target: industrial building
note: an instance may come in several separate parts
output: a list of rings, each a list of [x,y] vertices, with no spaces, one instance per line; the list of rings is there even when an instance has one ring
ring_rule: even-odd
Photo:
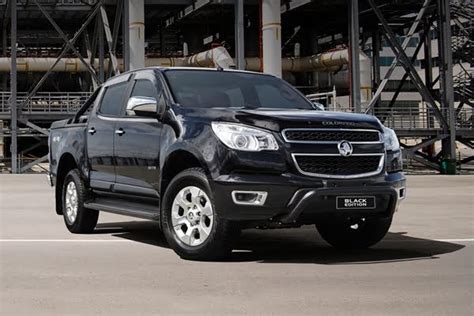
[[[180,66],[233,68],[267,72],[284,78],[313,100],[322,103],[329,110],[363,112],[376,115],[385,125],[395,129],[403,144],[406,162],[448,173],[468,167],[474,156],[473,106],[474,96],[473,65],[473,28],[474,4],[468,0],[193,0],[0,0],[1,33],[0,66],[0,157],[4,172],[25,173],[33,167],[47,161],[47,144],[48,128],[51,122],[72,116],[99,84],[118,73],[146,66]]]

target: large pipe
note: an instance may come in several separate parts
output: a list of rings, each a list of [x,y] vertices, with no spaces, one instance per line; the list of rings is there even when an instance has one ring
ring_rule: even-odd
[[[326,90],[330,90],[334,85],[338,88],[346,89],[350,89],[350,75],[347,63],[339,71],[335,72],[318,72],[318,80],[316,85],[320,88]],[[364,105],[371,100],[372,92],[372,74],[371,67],[372,67],[370,58],[362,52],[359,53],[360,69],[360,89],[361,103]]]
[[[286,57],[281,59],[282,70],[286,72],[313,72],[328,73],[328,76],[320,76],[319,86],[330,88],[334,85],[339,88],[347,88],[349,83],[349,77],[347,69],[349,61],[349,54],[347,49],[339,49],[311,56],[299,58]],[[210,50],[199,53],[188,57],[154,58],[145,58],[145,66],[182,67],[220,67],[224,69],[235,68],[235,64],[233,59],[224,47],[217,47]],[[54,63],[57,58],[26,57],[28,58],[17,58],[16,68],[18,72],[46,72]],[[368,56],[360,51],[359,56],[361,67],[360,75],[361,85],[360,89],[363,103],[368,102],[371,97],[371,62]],[[85,72],[88,70],[78,58],[62,58],[52,71],[57,72]],[[260,59],[256,57],[245,58],[245,70],[259,71],[260,67]],[[4,57],[0,57],[0,72],[10,72],[11,68],[11,62],[10,58]],[[118,58],[119,69],[124,70],[123,60]],[[96,68],[99,64],[97,58],[93,63]],[[106,72],[109,64],[106,59],[105,64]]]
[[[157,66],[170,67],[174,66],[189,67],[220,67],[226,69],[235,68],[235,62],[224,47],[217,47],[188,57],[152,58],[145,58],[145,66]],[[18,72],[46,72],[55,62],[57,58],[29,57],[24,58],[18,58],[16,64],[16,68]],[[62,58],[53,69],[54,72],[85,72],[88,70],[78,58]],[[11,62],[9,57],[0,57],[0,72],[10,72],[11,68]],[[124,69],[123,59],[118,59],[119,69],[122,70]],[[94,59],[94,67],[97,68],[99,64],[98,59]],[[106,72],[108,69],[108,61],[106,58],[104,67]]]
[[[281,43],[281,0],[262,0],[261,5],[261,17],[262,19],[261,24],[263,63],[263,72],[271,74],[281,78],[282,76]]]
[[[346,48],[342,50],[336,50],[311,56],[299,58],[293,58],[289,57],[281,59],[282,70],[289,72],[310,72],[314,71],[323,72],[336,72],[349,62],[348,52]],[[153,58],[145,58],[145,66],[161,66],[168,67],[172,66],[201,67],[221,67],[225,69],[235,68],[235,62],[224,47],[217,47],[207,51],[187,57]],[[54,63],[57,58],[29,57],[17,59],[17,72],[46,72]],[[54,68],[53,72],[85,72],[87,69],[78,58],[62,58]],[[258,71],[260,67],[260,61],[258,57],[245,58],[245,69],[253,71]],[[0,72],[11,72],[10,57],[0,57]],[[123,70],[123,60],[118,58],[119,68]],[[97,58],[94,62],[94,66],[99,67]],[[106,59],[105,66],[107,71],[108,63]],[[366,58],[362,53],[360,59]]]

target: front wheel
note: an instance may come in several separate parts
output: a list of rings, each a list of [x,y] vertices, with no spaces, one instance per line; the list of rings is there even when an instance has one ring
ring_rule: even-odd
[[[331,245],[337,248],[346,249],[362,249],[370,247],[382,240],[387,233],[391,225],[392,217],[386,218],[360,218],[356,220],[348,218],[344,218],[328,220],[316,224],[318,231],[323,239]]]
[[[179,173],[171,182],[166,190],[162,206],[162,223],[164,235],[172,249],[183,259],[196,260],[215,260],[224,258],[231,252],[233,240],[235,236],[236,228],[233,224],[220,217],[213,200],[213,196],[206,176],[201,168],[192,168]]]

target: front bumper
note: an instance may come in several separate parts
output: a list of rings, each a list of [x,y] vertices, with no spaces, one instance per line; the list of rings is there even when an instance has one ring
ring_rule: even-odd
[[[378,216],[383,217],[391,216],[398,208],[400,201],[404,199],[406,193],[405,176],[400,172],[389,174],[381,174],[375,177],[353,180],[329,180],[313,178],[291,174],[273,175],[239,174],[221,176],[211,182],[216,207],[223,218],[236,221],[275,221],[283,224],[313,222],[318,218],[336,215]],[[376,208],[369,210],[359,209],[341,210],[336,209],[336,196],[368,196],[374,196],[376,201]],[[265,204],[260,206],[252,205],[237,205],[232,198],[232,191],[256,191],[268,193]]]

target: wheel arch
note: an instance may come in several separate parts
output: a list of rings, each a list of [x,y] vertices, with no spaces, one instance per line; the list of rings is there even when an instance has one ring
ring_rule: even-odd
[[[163,166],[162,170],[160,186],[160,196],[163,197],[166,190],[169,184],[174,177],[181,172],[187,169],[192,168],[198,167],[203,169],[207,177],[210,177],[209,170],[204,162],[194,153],[188,150],[182,149],[178,149],[169,154],[166,159]]]

